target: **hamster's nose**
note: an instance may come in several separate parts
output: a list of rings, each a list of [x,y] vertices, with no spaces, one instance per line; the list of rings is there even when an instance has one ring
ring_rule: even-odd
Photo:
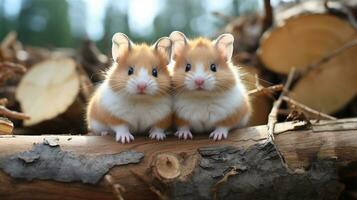
[[[194,81],[197,86],[202,86],[204,83],[204,79],[202,78],[196,78],[195,81]]]
[[[143,92],[146,88],[147,87],[146,83],[138,83],[137,85],[137,89],[141,92]]]

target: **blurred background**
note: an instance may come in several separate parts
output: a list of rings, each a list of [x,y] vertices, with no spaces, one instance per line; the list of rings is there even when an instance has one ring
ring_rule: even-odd
[[[130,36],[132,40],[140,42],[145,41],[152,42],[162,36],[168,35],[174,30],[180,30],[188,35],[192,37],[200,35],[208,36],[212,36],[217,33],[219,29],[225,25],[225,21],[213,15],[213,12],[219,12],[229,16],[235,16],[244,15],[256,12],[262,12],[263,5],[263,1],[259,0],[142,0],[55,0],[0,0],[0,38],[2,38],[10,31],[15,30],[18,34],[18,39],[25,44],[38,46],[51,47],[74,47],[79,46],[84,37],[94,41],[102,51],[106,51],[110,45],[111,36],[116,32],[123,32]],[[280,2],[276,0],[271,3],[275,5]]]

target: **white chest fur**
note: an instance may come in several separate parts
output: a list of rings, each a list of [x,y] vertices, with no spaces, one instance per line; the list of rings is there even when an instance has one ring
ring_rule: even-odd
[[[238,109],[244,100],[245,88],[238,85],[237,86],[228,91],[221,94],[207,97],[201,97],[201,98],[184,95],[177,96],[174,101],[174,110],[179,117],[188,121],[190,124],[192,130],[200,132],[204,131],[208,131],[214,128],[216,123],[221,120],[225,118],[231,114]]]
[[[124,120],[128,122],[130,131],[136,132],[138,133],[146,131],[150,128],[157,122],[165,117],[171,113],[171,98],[169,97],[152,98],[148,99],[133,98],[126,94],[119,94],[114,92],[110,87],[106,81],[100,87],[101,93],[100,100],[100,104],[108,110],[112,115]]]

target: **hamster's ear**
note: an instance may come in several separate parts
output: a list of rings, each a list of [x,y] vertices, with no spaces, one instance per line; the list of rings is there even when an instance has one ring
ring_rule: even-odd
[[[179,55],[186,45],[187,45],[188,41],[186,37],[183,33],[178,31],[175,31],[171,33],[169,37],[172,42],[172,57],[175,61],[175,58]]]
[[[233,46],[234,38],[232,34],[227,33],[221,35],[214,41],[213,42],[218,50],[221,54],[226,60],[226,61],[230,61],[232,56],[233,50]]]
[[[116,61],[127,51],[131,49],[132,43],[128,37],[128,36],[122,33],[116,33],[113,35],[112,42],[112,56],[114,60],[115,61]]]
[[[167,37],[162,37],[158,39],[152,47],[157,51],[163,54],[164,55],[167,62],[167,65],[170,61],[171,57],[171,50],[172,44],[171,40]]]

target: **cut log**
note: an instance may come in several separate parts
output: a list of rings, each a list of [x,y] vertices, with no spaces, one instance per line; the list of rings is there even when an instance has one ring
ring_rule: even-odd
[[[291,92],[291,96],[298,101],[303,103],[308,106],[322,112],[331,114],[336,112],[343,108],[347,104],[357,95],[357,69],[356,65],[357,61],[357,45],[349,49],[332,58],[327,62],[306,73],[297,83]]]
[[[305,122],[289,122],[275,124],[275,137],[277,150],[268,138],[266,125],[236,130],[231,133],[227,140],[215,142],[208,139],[208,135],[188,141],[180,141],[172,137],[162,142],[153,141],[146,138],[138,138],[131,144],[118,144],[111,136],[26,136],[0,137],[0,199],[9,199],[140,199],[292,199],[316,200],[337,199],[344,188],[339,172],[343,170],[344,176],[353,169],[357,160],[357,118],[339,120],[312,122],[312,127],[307,127]],[[283,155],[284,160],[279,160],[278,151]],[[347,187],[353,191],[354,186]],[[356,177],[352,172],[349,176]]]
[[[22,111],[28,114],[32,118],[24,122],[24,126],[41,127],[42,132],[50,131],[52,133],[67,131],[77,131],[82,130],[79,133],[83,132],[83,121],[83,110],[85,106],[87,94],[82,94],[83,89],[88,89],[81,86],[83,80],[76,64],[75,61],[70,58],[64,57],[58,57],[54,58],[50,58],[31,67],[31,68],[22,79],[16,91],[16,97],[20,104]]]
[[[261,60],[267,68],[278,73],[287,74],[293,66],[298,70],[300,70],[312,63],[315,62],[325,55],[340,47],[350,41],[357,38],[357,31],[346,21],[334,16],[325,14],[306,14],[287,19],[284,24],[263,35],[259,51],[259,55]],[[343,59],[337,59],[336,63],[341,66],[348,65],[350,63],[345,63]],[[356,56],[350,57],[351,63],[356,62]],[[354,49],[355,54],[357,53]]]
[[[0,135],[8,135],[12,134],[12,133],[14,126],[12,122],[5,118],[0,117]]]
[[[352,100],[357,95],[357,78],[357,68],[354,66],[357,61],[357,45],[349,45],[352,41],[356,41],[357,37],[357,31],[346,21],[331,15],[323,14],[305,14],[288,19],[284,24],[264,35],[262,40],[259,54],[262,61],[266,67],[275,72],[285,74],[293,67],[300,71],[303,75],[292,90],[292,97],[298,101],[312,108],[325,113],[331,114],[337,112]],[[342,50],[337,52],[340,48]]]

